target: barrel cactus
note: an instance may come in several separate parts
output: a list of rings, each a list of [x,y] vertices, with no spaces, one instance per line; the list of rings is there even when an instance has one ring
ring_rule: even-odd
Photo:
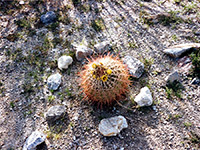
[[[91,102],[98,103],[98,105],[102,106],[103,105],[109,105],[113,103],[111,102],[118,100],[128,91],[130,82],[128,78],[129,78],[129,74],[126,65],[121,62],[118,57],[113,57],[112,55],[108,55],[106,56],[102,56],[95,59],[87,59],[90,61],[84,66],[84,70],[80,72],[80,77],[81,81],[80,85],[84,94],[85,94],[85,98]]]

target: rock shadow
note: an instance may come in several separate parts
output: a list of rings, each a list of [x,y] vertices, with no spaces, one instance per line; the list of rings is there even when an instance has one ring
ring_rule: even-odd
[[[47,123],[51,132],[56,133],[61,133],[61,132],[66,130],[69,124],[69,118],[66,112],[61,118],[54,120],[47,120]]]

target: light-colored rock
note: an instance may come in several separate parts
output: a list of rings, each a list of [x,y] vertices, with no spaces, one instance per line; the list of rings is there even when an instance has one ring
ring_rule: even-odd
[[[131,56],[125,56],[123,59],[123,61],[127,66],[131,75],[136,78],[140,78],[142,74],[144,71],[144,64],[137,59]]]
[[[115,136],[119,133],[120,133],[121,130],[128,127],[128,125],[126,119],[122,116],[117,116],[115,117],[108,118],[106,119],[102,119],[99,125],[99,128],[98,128],[101,134],[105,136]]]
[[[58,67],[61,71],[63,69],[67,69],[70,64],[72,64],[73,60],[71,56],[69,56],[63,55],[65,56],[61,56],[58,60]]]
[[[89,48],[83,45],[78,45],[80,46],[74,46],[76,51],[76,57],[78,61],[80,61],[84,59],[85,57],[90,56],[91,56],[93,52],[92,49]]]
[[[46,120],[52,122],[58,119],[63,117],[65,115],[66,111],[66,107],[62,105],[56,105],[51,107],[50,107],[46,113],[45,112],[45,116]]]
[[[153,102],[153,99],[150,91],[148,87],[143,87],[140,91],[140,93],[136,96],[134,100],[140,107],[147,106],[151,106]]]
[[[184,52],[191,50],[193,48],[197,49],[195,48],[200,48],[200,43],[188,43],[186,44],[182,44],[173,46],[168,48],[163,51],[165,53],[173,57],[177,57],[181,56]]]
[[[94,48],[96,52],[100,54],[105,52],[109,51],[110,46],[110,42],[109,41],[105,41],[94,45]]]
[[[26,3],[22,0],[20,1],[19,2],[20,5],[22,5]]]
[[[54,74],[48,77],[47,81],[47,85],[50,91],[51,90],[57,90],[61,83],[61,77],[62,77],[59,73],[55,73],[57,74]]]
[[[175,81],[179,81],[180,79],[178,71],[175,71],[171,73],[165,78],[165,81],[168,83],[173,83]]]
[[[44,142],[46,138],[46,136],[42,133],[38,131],[34,131],[27,139],[23,147],[23,150],[36,150],[36,146],[37,146]]]

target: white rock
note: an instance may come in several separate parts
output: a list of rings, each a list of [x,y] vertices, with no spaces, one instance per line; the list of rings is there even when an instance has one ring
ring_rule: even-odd
[[[69,56],[63,55],[65,56],[61,56],[58,60],[58,67],[61,71],[63,69],[67,69],[70,64],[72,64],[73,60],[71,56]]]
[[[128,125],[126,119],[122,116],[118,116],[109,118],[105,119],[102,119],[99,125],[99,128],[98,128],[101,134],[103,134],[105,136],[115,136],[119,133],[120,133],[121,130],[128,127]]]
[[[127,66],[131,75],[136,78],[139,78],[142,74],[144,71],[144,64],[137,59],[131,56],[125,56],[123,59],[123,61]]]
[[[191,50],[191,48],[200,48],[200,43],[189,43],[185,44],[182,44],[173,46],[168,48],[163,51],[165,53],[173,57],[177,57],[181,56],[184,52]]]
[[[86,57],[92,55],[93,52],[92,49],[89,48],[83,45],[78,45],[80,46],[74,46],[76,50],[76,57],[78,61],[80,61]]]
[[[57,90],[61,83],[61,77],[62,77],[59,73],[55,73],[57,74],[54,74],[48,77],[47,82],[47,83],[49,90]]]
[[[135,97],[134,101],[141,107],[145,106],[149,106],[152,105],[153,101],[151,93],[148,87],[143,87],[140,91],[140,93]]]
[[[22,5],[26,3],[24,1],[20,1],[19,4]]]
[[[94,48],[97,53],[103,53],[109,51],[110,43],[109,41],[105,41],[94,45]]]
[[[169,83],[173,83],[175,81],[179,81],[180,79],[178,71],[175,71],[171,73],[165,78],[165,81]]]
[[[34,131],[27,139],[23,147],[23,150],[36,150],[36,146],[37,146],[44,142],[46,138],[46,136],[42,133],[38,131]]]

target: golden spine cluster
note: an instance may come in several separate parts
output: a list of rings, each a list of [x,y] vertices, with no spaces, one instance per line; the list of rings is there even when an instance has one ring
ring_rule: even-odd
[[[100,105],[108,105],[112,103],[114,101],[119,99],[124,94],[128,91],[128,88],[130,83],[128,70],[125,64],[122,63],[118,58],[119,57],[114,57],[111,55],[106,55],[108,56],[100,57],[96,59],[89,60],[89,63],[84,66],[85,69],[81,72],[80,71],[81,83],[81,87],[85,96],[88,100],[92,102],[96,102]]]

